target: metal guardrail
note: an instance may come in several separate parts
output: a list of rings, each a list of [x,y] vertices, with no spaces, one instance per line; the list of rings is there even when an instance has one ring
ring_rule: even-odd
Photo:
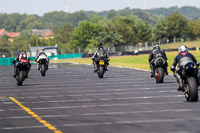
[[[144,54],[151,54],[149,53],[153,51],[151,50],[141,50],[143,51],[138,51],[138,53],[136,53],[133,51],[126,51],[113,53],[109,53],[109,56],[116,56],[131,55],[137,55],[141,54],[139,55]],[[198,47],[194,47],[192,48],[188,48],[190,52],[191,51],[196,51],[194,50],[198,51],[199,50],[200,52],[200,48]],[[84,58],[91,57],[94,55],[92,54],[82,54],[83,59]],[[177,49],[164,49],[164,51],[168,52],[177,51],[179,50]]]
[[[52,60],[62,59],[75,58],[82,58],[82,55],[80,54],[67,54],[63,55],[59,55],[53,56],[48,57]],[[0,65],[11,65],[14,63],[12,61],[16,58],[14,57],[10,58],[0,58]],[[30,60],[33,61],[34,61],[35,57],[30,57]]]

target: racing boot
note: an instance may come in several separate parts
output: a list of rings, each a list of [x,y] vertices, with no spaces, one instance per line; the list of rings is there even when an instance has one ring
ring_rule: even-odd
[[[184,91],[183,84],[182,80],[179,74],[175,72],[174,75],[175,79],[176,77],[177,82],[179,85],[180,86],[176,89],[179,91]]]
[[[94,73],[97,72],[97,66],[95,61],[93,61],[94,69]]]
[[[152,79],[155,75],[153,71],[149,72],[151,73],[151,77]]]
[[[107,66],[106,64],[105,67],[105,71],[108,71]]]
[[[25,76],[25,78],[28,78],[28,71]]]
[[[37,69],[40,70],[39,65],[39,63],[37,63]]]
[[[95,62],[94,65],[94,73],[97,72],[97,66]]]
[[[46,65],[46,70],[48,70],[48,65]]]
[[[155,75],[155,73],[153,69],[152,68],[150,74],[151,72],[151,77],[152,79]]]
[[[13,77],[14,78],[16,78],[16,72],[14,72]]]
[[[168,68],[168,63],[166,63],[165,66],[165,71],[166,75],[168,75],[168,71],[167,66]]]
[[[168,74],[168,70],[166,68],[165,72],[167,76]]]
[[[178,81],[179,87],[176,89],[179,91],[183,91],[184,92],[185,91],[183,87],[183,83],[181,79]]]
[[[97,67],[94,67],[94,73],[97,72]]]
[[[14,71],[13,78],[16,78],[17,70],[15,65],[14,67]]]
[[[150,71],[151,75],[151,77],[152,79],[155,75],[154,68],[152,64],[150,64],[151,73]]]

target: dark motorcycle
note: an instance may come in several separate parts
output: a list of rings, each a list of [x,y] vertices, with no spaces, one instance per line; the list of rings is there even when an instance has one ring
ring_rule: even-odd
[[[184,66],[181,68],[180,72],[182,72],[183,86],[183,90],[187,101],[194,102],[198,101],[198,84],[197,75],[198,71],[197,67],[194,63],[190,62],[188,63]],[[180,69],[179,67],[178,69]]]
[[[45,74],[48,68],[48,62],[46,57],[44,58],[39,58],[38,62],[39,64],[39,70],[41,74],[41,76],[45,76]]]
[[[99,58],[99,63],[97,65],[97,73],[99,78],[103,78],[105,71],[105,61],[102,57],[100,60]]]
[[[166,66],[164,66],[166,62],[165,61],[162,57],[160,57],[156,58],[156,60],[154,61],[155,67],[155,73],[154,78],[156,79],[156,83],[163,83],[165,74],[165,70],[164,67]]]
[[[19,67],[16,74],[17,85],[20,86],[22,85],[24,80],[26,79],[28,74],[28,68],[29,70],[28,65],[28,64],[24,62],[19,62]]]

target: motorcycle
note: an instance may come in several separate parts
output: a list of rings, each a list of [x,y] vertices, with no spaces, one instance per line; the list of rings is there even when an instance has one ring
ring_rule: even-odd
[[[105,71],[105,61],[102,57],[99,61],[99,63],[97,65],[97,73],[99,78],[103,78]]]
[[[181,71],[182,72],[183,86],[183,90],[185,97],[187,101],[194,102],[198,101],[198,80],[197,75],[198,71],[196,70],[198,70],[196,64],[195,64],[191,62],[188,63],[184,66],[183,67]],[[179,67],[178,69],[180,69]]]
[[[160,57],[156,58],[156,60],[154,61],[155,67],[155,73],[154,78],[156,79],[156,83],[163,83],[165,74],[165,70],[164,67],[166,66],[164,66],[166,62],[165,61],[162,57]]]
[[[48,69],[48,60],[46,56],[45,55],[41,55],[37,60],[38,64],[39,62],[38,66],[39,64],[38,68],[39,66],[38,70],[40,71],[41,75],[41,76],[45,76],[46,72]]]
[[[27,77],[28,76],[28,72],[27,72],[29,68],[28,69],[28,64],[24,62],[19,62],[19,69],[17,71],[16,76],[17,84],[18,86],[22,86],[23,82]]]

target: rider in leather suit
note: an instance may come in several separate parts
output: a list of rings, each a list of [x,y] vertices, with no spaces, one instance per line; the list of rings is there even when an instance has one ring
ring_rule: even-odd
[[[92,58],[94,67],[94,72],[97,72],[97,65],[99,62],[99,58],[101,57],[102,58],[103,56],[105,63],[105,70],[108,71],[107,67],[109,64],[110,59],[107,52],[104,50],[103,46],[100,45],[98,49],[94,54]]]
[[[180,71],[175,69],[177,64],[178,64],[179,69],[180,68],[184,66],[189,62],[193,62],[194,63],[198,66],[199,66],[199,62],[196,59],[192,54],[188,52],[188,48],[185,46],[183,45],[179,47],[179,53],[175,58],[173,64],[170,69],[174,72],[174,77],[176,78],[177,82],[179,85],[178,89],[176,90],[180,91],[184,90],[183,89],[182,75]]]
[[[148,61],[149,59],[149,63],[151,71],[151,78],[153,78],[155,74],[155,66],[154,61],[155,61],[157,57],[161,57],[166,61],[165,66],[165,72],[167,76],[168,74],[168,70],[167,69],[168,65],[167,61],[167,57],[165,53],[166,52],[161,49],[159,44],[155,44],[154,47],[153,51],[150,53],[149,57]]]
[[[21,51],[13,61],[14,67],[14,73],[13,77],[15,78],[18,71],[20,65],[20,61],[22,61],[26,63],[28,67],[27,73],[26,77],[27,76],[26,78],[28,78],[28,73],[30,70],[31,66],[30,59],[27,54],[26,51]]]

